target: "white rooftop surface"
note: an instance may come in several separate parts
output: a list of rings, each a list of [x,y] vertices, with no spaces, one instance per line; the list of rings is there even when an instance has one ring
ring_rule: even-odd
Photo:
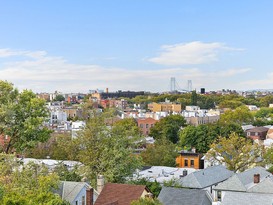
[[[69,168],[71,168],[77,165],[81,165],[81,163],[76,161],[62,160],[45,159],[26,158],[22,158],[21,160],[22,160],[24,164],[28,164],[29,162],[33,162],[37,164],[43,164],[47,166],[49,168],[53,168],[58,165],[62,163],[63,164],[67,166]]]
[[[183,174],[183,170],[187,170],[187,174],[193,173],[193,172],[197,171],[197,169],[191,168],[180,168],[161,166],[153,166],[150,168],[139,172],[138,176],[135,175],[135,177],[141,178],[145,178],[149,180],[150,181],[156,181],[160,183],[162,183],[165,181],[169,181],[173,179],[179,179]]]
[[[264,146],[269,147],[273,144],[273,139],[269,139],[271,138],[264,140],[263,144],[264,142]],[[273,134],[273,133],[272,132],[272,134]],[[271,134],[270,133],[270,135],[271,135]]]

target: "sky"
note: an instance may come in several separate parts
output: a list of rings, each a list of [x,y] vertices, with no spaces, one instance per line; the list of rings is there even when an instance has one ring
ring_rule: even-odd
[[[170,78],[175,76],[177,89],[187,89],[187,81],[192,80],[192,88],[198,90],[202,88],[209,90],[233,89],[238,90],[265,89],[273,89],[273,0],[258,1],[254,0],[157,0],[50,0],[43,1],[31,0],[0,0],[0,79],[10,81],[19,89],[30,89],[36,92],[52,92],[57,91],[65,93],[76,92],[82,92],[86,93],[90,90],[99,89],[104,90],[108,87],[110,92],[122,90],[161,92],[170,91]]]

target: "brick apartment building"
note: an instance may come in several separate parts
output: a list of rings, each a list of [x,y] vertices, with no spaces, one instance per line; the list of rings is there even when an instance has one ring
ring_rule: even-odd
[[[159,120],[156,120],[152,118],[140,118],[136,120],[138,121],[137,122],[138,126],[141,130],[143,134],[143,135],[148,136],[150,132],[150,128],[154,126],[154,124]]]

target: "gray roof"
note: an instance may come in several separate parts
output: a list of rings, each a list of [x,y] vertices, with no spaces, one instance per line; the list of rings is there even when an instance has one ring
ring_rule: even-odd
[[[225,167],[221,165],[216,165],[218,166],[212,166],[205,169],[194,172],[182,178],[178,181],[180,185],[184,187],[195,188],[205,188],[219,183],[227,179],[235,173],[231,171],[226,169]]]
[[[263,180],[267,179],[268,176],[272,176],[271,173],[267,172],[265,168],[261,167],[256,167],[245,171],[241,173],[238,173],[234,175],[227,180],[217,185],[214,189],[217,190],[227,190],[234,191],[253,192],[273,193],[273,188],[270,187],[273,183],[269,182],[271,181],[273,182],[269,177],[269,181],[267,181],[263,182]],[[253,181],[254,177],[254,174],[260,174],[260,183],[256,184],[255,185]],[[267,192],[263,191],[268,190]]]
[[[212,204],[212,200],[206,190],[194,189],[177,188],[169,187],[163,187],[158,197],[159,201],[165,205],[210,205]]]
[[[70,203],[72,203],[77,196],[83,188],[91,188],[91,186],[85,182],[78,182],[66,181],[62,181],[60,185],[58,190],[56,190],[56,193],[60,195],[62,199],[67,201]],[[94,194],[93,198],[94,200],[96,199],[98,195],[96,191],[94,189]]]
[[[240,180],[237,174],[235,175],[234,175],[225,181],[221,183],[220,183],[213,189],[216,190],[223,190],[242,191],[246,191],[246,187],[244,185]]]
[[[237,174],[241,182],[245,185],[249,184],[249,183],[253,182],[253,178],[254,174],[260,174],[261,179],[269,175],[271,175],[271,173],[267,171],[266,170],[265,168],[261,167],[257,166],[259,167],[255,167],[247,170],[243,172]]]
[[[63,191],[62,198],[67,201],[71,203],[72,203],[75,198],[76,198],[79,193],[87,184],[84,182],[70,182],[66,181],[64,182],[63,183]]]
[[[238,204],[243,205],[272,205],[273,201],[273,194],[267,194],[255,193],[237,192],[231,192],[227,191],[224,196],[223,198],[222,205],[234,205]]]
[[[268,193],[273,194],[273,183],[272,178],[268,178],[268,177],[266,178],[259,183],[254,185],[255,186],[250,187],[247,192],[262,193]]]

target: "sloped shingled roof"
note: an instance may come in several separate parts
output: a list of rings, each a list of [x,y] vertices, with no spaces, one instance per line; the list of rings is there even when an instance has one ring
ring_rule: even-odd
[[[179,180],[179,184],[184,187],[193,188],[205,188],[223,181],[225,180],[234,174],[232,171],[228,170],[223,166],[221,165],[217,165],[219,166],[214,166],[198,171],[192,173],[184,177]]]
[[[72,203],[78,195],[83,188],[87,189],[92,188],[90,185],[85,182],[79,182],[67,181],[63,181],[59,184],[59,188],[56,190],[54,190],[55,193],[61,196],[62,199],[67,201],[70,203]],[[94,190],[93,197],[94,201],[96,199],[98,195],[97,191]]]
[[[96,199],[95,205],[108,205],[112,204],[119,205],[130,205],[130,203],[134,200],[135,200],[139,199],[146,188],[144,185],[135,185],[123,184],[107,183],[104,187],[97,200]]]
[[[252,190],[256,192],[260,192],[262,191],[257,191],[263,189],[261,185],[263,184],[265,187],[267,184],[266,182],[262,183],[262,179],[263,181],[266,177],[271,176],[271,173],[267,172],[265,168],[261,167],[256,167],[245,171],[241,173],[236,174],[231,177],[227,180],[217,185],[214,189],[215,190],[221,190],[240,191],[248,191]],[[253,182],[253,178],[254,174],[260,174],[260,176],[261,182],[258,184],[254,184]],[[253,185],[258,186],[256,185],[260,185],[256,188],[254,188]]]
[[[260,194],[256,193],[238,192],[232,192],[226,191],[222,203],[224,205],[247,205],[272,205],[273,198],[273,194]]]
[[[160,193],[158,198],[160,202],[164,205],[211,205],[213,201],[209,197],[206,190],[194,189],[175,188],[171,187],[163,187]]]

